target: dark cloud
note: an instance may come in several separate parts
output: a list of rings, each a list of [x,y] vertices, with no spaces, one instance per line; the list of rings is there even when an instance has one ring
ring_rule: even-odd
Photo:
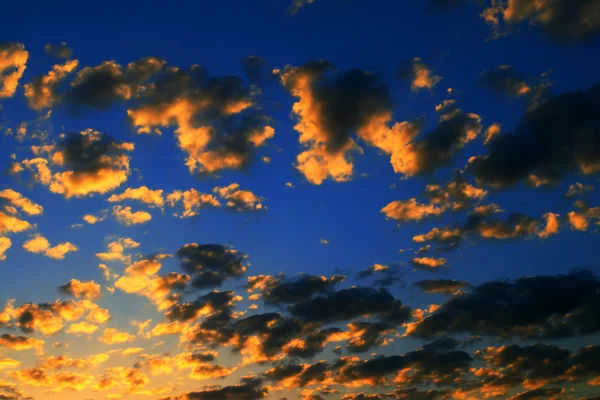
[[[367,394],[363,393],[353,394],[347,394],[342,397],[342,400],[383,400],[387,399],[416,400],[444,400],[452,398],[453,391],[448,389],[444,390],[425,390],[414,388],[408,389],[397,389],[391,392],[378,394]]]
[[[202,315],[227,313],[231,311],[237,298],[234,292],[230,291],[225,291],[221,292],[217,291],[213,291],[201,296],[196,301],[178,304],[171,308],[165,315],[166,318],[171,321],[186,321],[193,320]]]
[[[373,284],[375,286],[389,286],[398,282],[402,280],[404,274],[401,270],[398,265],[388,265],[374,264],[366,269],[359,271],[356,275],[356,279],[361,280],[369,278],[374,277]]]
[[[380,356],[366,360],[349,357],[343,357],[330,363],[323,361],[310,365],[285,365],[271,369],[264,374],[267,379],[275,382],[283,380],[297,387],[302,387],[312,384],[319,384],[326,379],[336,384],[352,386],[359,384],[373,386],[383,384],[389,384],[389,376],[403,370],[410,370],[411,374],[397,378],[397,383],[411,385],[434,381],[439,384],[448,384],[466,374],[473,360],[466,352],[456,350],[444,351],[422,348],[402,355]]]
[[[429,338],[451,333],[468,333],[474,335],[484,335],[502,338],[516,337],[549,339],[569,337],[594,333],[600,331],[600,323],[596,317],[600,309],[600,281],[588,271],[582,270],[565,275],[524,277],[511,281],[492,281],[473,287],[470,291],[451,298],[437,310],[416,324],[410,335],[417,337]]]
[[[247,255],[234,249],[230,246],[215,244],[197,244],[193,243],[184,245],[177,250],[176,255],[180,261],[182,269],[187,273],[191,275],[192,280],[191,285],[196,288],[207,288],[220,286],[225,280],[238,277],[245,273],[246,269],[245,262]]]
[[[58,58],[67,59],[71,58],[73,52],[71,48],[70,49],[64,41],[58,45],[50,44],[46,44],[44,47],[45,52],[49,55]]]
[[[310,62],[302,66],[289,71],[284,81],[284,85],[291,93],[299,85],[298,80],[303,78],[307,75],[313,78],[310,88],[314,103],[319,105],[318,110],[318,118],[322,125],[325,145],[328,152],[334,153],[340,151],[348,144],[350,137],[369,122],[371,118],[385,112],[391,112],[392,106],[391,97],[387,85],[380,83],[376,75],[357,69],[352,69],[345,71],[334,71],[332,66],[329,62],[323,60]]]
[[[468,170],[474,174],[478,182],[499,187],[504,187],[532,177],[546,181],[557,181],[566,173],[576,173],[591,174],[599,170],[600,162],[600,84],[585,90],[579,90],[565,93],[550,99],[525,114],[515,129],[515,133],[502,135],[489,144],[487,155],[474,157],[469,161]]]
[[[121,100],[129,100],[135,98],[145,82],[165,66],[166,61],[152,57],[147,57],[131,63],[125,68],[113,61],[106,61],[96,67],[86,67],[79,71],[71,84],[70,90],[66,93],[65,98],[68,103],[76,109],[80,107],[90,107],[98,109],[106,109],[115,102]]]
[[[243,61],[243,65],[245,74],[247,78],[251,81],[262,81],[272,76],[272,74],[267,63],[262,57],[253,55],[246,57]]]
[[[268,390],[260,385],[260,382],[255,382],[250,380],[237,385],[227,386],[217,389],[210,389],[202,391],[190,392],[173,397],[164,397],[160,400],[256,400],[264,398],[267,394]]]
[[[508,400],[521,400],[544,399],[555,399],[564,392],[564,388],[537,388],[513,396]]]
[[[329,278],[324,276],[312,275],[301,275],[294,278],[289,278],[282,276],[264,280],[264,282],[257,287],[252,285],[256,280],[249,279],[248,289],[252,290],[256,288],[260,290],[262,298],[266,304],[290,304],[309,299],[317,294],[322,294],[330,292],[336,285],[344,280],[345,276],[339,275],[335,275]]]
[[[402,304],[402,302],[394,298],[389,292],[384,289],[354,287],[333,292],[326,295],[317,297],[294,304],[289,307],[291,314],[308,322],[318,322],[323,323],[349,320],[365,315],[369,315],[382,321],[399,324],[410,320],[410,309]]]
[[[85,135],[78,133],[66,133],[57,145],[57,149],[62,155],[63,164],[66,168],[74,171],[75,173],[92,172],[112,167],[114,160],[127,154],[127,149],[123,147],[123,143],[106,134],[90,135]]]
[[[412,143],[416,154],[417,152],[420,163],[419,173],[423,173],[432,172],[441,167],[447,165],[451,160],[453,155],[478,136],[481,130],[481,118],[477,115],[472,113],[468,113],[450,106],[446,106],[440,109],[440,119],[438,125],[431,131],[426,134],[423,138]]]
[[[451,279],[430,279],[417,282],[413,285],[419,288],[426,293],[434,293],[445,294],[450,295],[464,288],[469,287],[469,283],[464,281],[460,281]]]
[[[597,358],[600,353],[600,347],[593,345],[581,348],[575,352],[553,345],[535,344],[530,346],[507,345],[496,348],[490,347],[477,351],[476,356],[482,358],[486,363],[486,375],[484,379],[493,383],[495,371],[502,371],[502,376],[513,382],[514,386],[522,384],[526,387],[537,387],[568,382],[580,382],[596,378],[600,372],[600,363]],[[523,399],[534,398],[541,395],[533,392],[529,398],[527,394]]]
[[[524,95],[531,90],[525,79],[525,77],[509,65],[501,65],[493,69],[482,72],[479,81],[480,86],[491,91],[509,96],[516,97]]]
[[[257,105],[250,90],[241,78],[234,76],[211,77],[207,70],[199,66],[194,66],[189,69],[169,68],[141,92],[137,104],[128,110],[131,123],[137,128],[138,133],[161,133],[157,128],[176,126],[175,132],[179,146],[187,155],[186,164],[191,173],[198,171],[204,174],[212,174],[216,171],[227,168],[242,169],[249,165],[254,148],[261,146],[274,135],[274,129],[268,125],[272,119],[264,114]]]

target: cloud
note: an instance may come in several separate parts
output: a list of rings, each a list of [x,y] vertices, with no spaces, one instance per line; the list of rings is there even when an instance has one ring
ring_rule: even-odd
[[[152,303],[156,305],[158,310],[164,310],[169,308],[176,304],[190,280],[189,276],[172,272],[162,276],[158,274],[162,266],[160,260],[166,255],[148,256],[147,257],[135,262],[127,267],[124,274],[118,277],[114,284],[115,287],[129,294],[136,294],[147,297]]]
[[[90,300],[93,300],[101,298],[101,287],[93,281],[80,281],[76,279],[72,279],[66,284],[58,287],[57,290],[62,293],[72,296],[76,298],[82,298]]]
[[[38,352],[42,352],[45,341],[33,338],[21,336],[17,336],[10,334],[2,334],[0,337],[0,347],[2,347],[17,351],[27,350],[30,349],[34,349]]]
[[[554,41],[565,43],[590,40],[600,34],[600,20],[596,17],[600,11],[600,6],[593,1],[581,0],[555,0],[540,2],[533,0],[510,0],[506,2],[493,1],[490,6],[485,9],[482,15],[486,22],[492,26],[492,38],[496,38],[504,35],[503,26],[505,31],[511,27],[526,22],[540,28],[544,34]]]
[[[288,8],[288,13],[293,16],[297,14],[305,5],[313,3],[316,0],[291,0],[291,2]]]
[[[143,90],[143,84],[160,71],[167,64],[164,60],[153,57],[147,57],[131,63],[124,68],[114,61],[105,61],[100,65],[92,67],[86,66],[78,72],[65,95],[67,103],[77,109],[81,107],[90,107],[102,110],[107,108],[115,102],[129,100],[138,96]]]
[[[247,255],[234,249],[230,246],[217,244],[202,244],[190,243],[179,248],[176,253],[177,258],[180,260],[181,268],[192,277],[192,286],[196,288],[208,288],[220,286],[225,280],[238,277],[246,272],[246,267],[245,262]]]
[[[47,336],[56,334],[62,330],[65,322],[74,321],[80,319],[89,311],[98,308],[97,305],[87,300],[77,301],[61,301],[57,300],[53,303],[26,303],[16,308],[13,306],[13,302],[9,302],[2,313],[8,317],[6,324],[12,322],[24,332],[28,333],[38,331]]]
[[[71,252],[75,252],[79,250],[79,247],[69,242],[61,243],[54,246],[51,246],[49,241],[43,236],[37,233],[34,237],[24,243],[23,247],[26,251],[39,254],[43,254],[49,258],[58,259],[64,259],[67,254]]]
[[[512,67],[509,65],[501,65],[493,69],[482,72],[479,81],[479,85],[491,91],[506,95],[506,96],[517,97],[528,94],[532,89],[526,82],[524,77]]]
[[[129,118],[139,133],[152,133],[154,128],[176,126],[175,135],[179,146],[187,156],[186,165],[191,173],[213,174],[223,169],[242,169],[249,165],[255,148],[262,146],[266,141],[274,136],[275,131],[269,124],[271,118],[262,114],[250,92],[241,79],[235,76],[211,77],[205,69],[197,65],[188,70],[169,68],[150,86],[143,91],[138,105],[128,110]]]
[[[593,191],[594,187],[591,185],[583,184],[579,182],[570,185],[566,194],[564,194],[568,197],[581,196]]]
[[[62,134],[57,144],[43,147],[48,153],[48,159],[41,157],[23,160],[18,164],[32,172],[35,180],[49,188],[51,192],[61,194],[66,198],[77,197],[83,197],[99,193],[106,193],[115,189],[127,180],[130,171],[129,167],[130,157],[126,154],[134,150],[134,143],[120,142],[110,136],[90,129],[77,133]],[[63,170],[53,174],[49,164]]]
[[[151,220],[152,216],[148,212],[142,211],[138,211],[132,212],[131,207],[127,206],[122,206],[118,205],[113,207],[113,214],[117,221],[124,225],[128,226],[142,224],[147,222]]]
[[[97,331],[99,328],[98,326],[84,321],[83,322],[71,324],[66,331],[67,333],[76,334],[81,334],[90,335]]]
[[[108,345],[130,342],[134,341],[136,337],[133,335],[126,332],[120,331],[114,328],[105,328],[102,335],[98,340]]]
[[[140,243],[135,241],[130,238],[120,238],[115,241],[109,243],[107,247],[107,252],[100,253],[96,253],[96,256],[102,260],[107,262],[118,261],[124,264],[129,264],[131,261],[131,256],[123,254],[125,250],[130,250],[139,247]]]
[[[354,287],[352,288],[344,289],[295,303],[289,307],[291,314],[307,322],[315,322],[326,323],[349,320],[365,315],[369,315],[384,322],[397,323],[406,322],[410,317],[410,309],[402,304],[401,300],[396,300],[386,289],[377,289],[365,287]]]
[[[107,202],[121,202],[127,200],[135,200],[141,202],[150,206],[162,209],[164,206],[163,190],[152,190],[145,186],[142,186],[137,188],[127,188],[123,193],[119,194],[114,194],[109,197]]]
[[[12,242],[9,238],[5,237],[0,237],[0,261],[5,260],[6,258],[6,251],[12,246]]]
[[[473,173],[480,184],[487,184],[497,187],[506,187],[533,176],[556,183],[566,173],[592,174],[600,169],[600,150],[597,145],[600,132],[600,84],[588,89],[564,93],[549,99],[538,107],[529,111],[522,117],[513,134],[503,134],[488,145],[487,155],[472,157],[469,161],[467,170]]]
[[[451,279],[430,279],[419,281],[414,283],[414,286],[420,288],[423,292],[428,293],[433,293],[451,295],[458,292],[462,289],[467,288],[470,286],[468,282],[455,280]]]
[[[595,222],[596,225],[600,225],[600,207],[588,207],[586,203],[580,202],[576,202],[576,206],[578,206],[578,211],[572,211],[567,214],[568,220],[570,225],[573,230],[582,231],[584,232],[588,230],[590,222]]]
[[[50,44],[46,44],[44,47],[45,52],[49,55],[58,58],[67,59],[71,58],[72,54],[72,49],[68,47],[66,42],[63,42],[58,45]]]
[[[0,211],[0,234],[13,233],[18,233],[32,228],[32,225],[26,221],[10,215],[8,215]]]
[[[56,102],[60,101],[61,97],[57,92],[59,84],[65,79],[67,75],[73,72],[79,65],[78,60],[71,60],[61,64],[57,64],[53,66],[52,70],[45,75],[35,77],[31,83],[24,85],[25,96],[29,102],[29,107],[35,110],[41,110],[52,107]]]
[[[22,383],[36,387],[41,387],[48,388],[53,392],[61,392],[67,390],[80,391],[86,388],[93,380],[94,376],[88,373],[83,373],[61,372],[53,374],[48,374],[46,370],[38,368],[32,368],[17,371],[11,374],[13,378]]]
[[[335,275],[329,278],[324,276],[312,275],[301,275],[291,279],[284,276],[271,277],[273,276],[260,275],[248,277],[247,289],[249,293],[258,291],[266,304],[290,304],[309,299],[317,294],[324,294],[329,292],[334,288],[336,284],[341,283],[346,277],[339,275]]]
[[[415,351],[409,352],[403,355],[380,356],[361,361],[358,357],[342,357],[332,362],[320,361],[314,364],[286,364],[266,371],[264,375],[266,379],[287,388],[305,387],[318,384],[331,385],[340,385],[350,387],[389,385],[393,384],[400,386],[416,385],[433,381],[440,385],[446,385],[458,380],[466,374],[473,359],[465,352],[451,349],[446,351],[434,348],[429,348],[425,346]],[[391,375],[395,375],[394,379],[390,379]]]
[[[429,217],[441,215],[444,211],[444,209],[432,204],[419,204],[416,198],[410,198],[412,199],[393,201],[380,210],[385,214],[386,218],[394,219],[400,223],[411,222],[420,222]]]
[[[226,201],[226,206],[240,210],[258,211],[259,210],[266,209],[262,203],[264,199],[247,190],[241,190],[240,185],[236,183],[233,183],[224,187],[216,187],[213,189],[213,193],[217,193],[222,199]]]
[[[93,225],[103,221],[107,218],[107,216],[105,212],[101,212],[103,213],[95,214],[85,214],[82,218],[85,222],[91,225]]]
[[[25,71],[28,58],[29,55],[22,44],[16,43],[0,43],[0,99],[12,97],[15,93],[20,79]]]
[[[415,257],[411,259],[412,265],[419,269],[436,270],[446,265],[447,260],[443,258],[423,257]]]
[[[174,213],[174,216],[181,218],[193,217],[198,215],[199,209],[206,206],[217,207],[221,205],[217,198],[213,194],[207,193],[201,193],[194,189],[190,189],[185,191],[174,191],[165,198],[170,207],[174,208],[178,202],[182,204],[183,211],[178,213]]]
[[[41,215],[43,212],[43,207],[35,203],[31,200],[25,197],[21,194],[11,189],[6,189],[1,191],[0,192],[0,206],[4,206],[5,211],[14,214],[14,212],[10,212],[8,207],[14,207],[21,210],[23,212],[28,215]]]
[[[597,278],[587,271],[580,271],[565,275],[523,277],[512,281],[491,281],[472,287],[470,291],[454,296],[430,315],[418,322],[410,334],[416,337],[429,338],[447,334],[466,333],[473,335],[483,335],[506,339],[516,336],[527,339],[539,338],[550,339],[571,337],[598,332],[600,327],[596,319],[600,283]]]
[[[175,396],[161,398],[161,400],[211,400],[215,399],[248,400],[257,400],[265,398],[268,392],[268,389],[262,387],[259,382],[249,381],[236,385],[226,386],[216,389],[208,389],[201,391],[189,392]]]
[[[313,184],[320,184],[327,178],[337,181],[347,181],[352,177],[353,165],[347,158],[347,153],[357,148],[351,136],[374,119],[390,113],[391,101],[387,86],[378,83],[375,75],[357,69],[331,74],[332,65],[325,61],[307,63],[299,67],[287,66],[281,74],[281,81],[288,91],[299,100],[293,105],[293,113],[299,118],[295,128],[300,134],[300,142],[308,148],[298,156],[296,168]]]
[[[441,76],[434,75],[434,72],[419,58],[414,58],[412,59],[406,60],[401,63],[397,71],[399,78],[410,81],[411,89],[415,92],[421,89],[425,89],[432,90],[434,86],[442,80]]]

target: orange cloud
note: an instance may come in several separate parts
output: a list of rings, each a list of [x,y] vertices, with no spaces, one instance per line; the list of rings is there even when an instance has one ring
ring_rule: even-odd
[[[148,212],[140,211],[132,212],[131,207],[127,206],[120,206],[118,205],[113,207],[113,214],[118,221],[123,224],[127,226],[142,224],[147,222],[151,220],[152,216]]]
[[[118,261],[122,263],[127,264],[131,262],[131,256],[123,254],[125,250],[132,249],[139,247],[140,243],[133,240],[129,238],[121,238],[108,244],[108,251],[101,253],[96,253],[96,256],[104,261]]]
[[[70,60],[62,64],[54,65],[52,70],[46,75],[37,77],[30,83],[24,85],[25,95],[28,100],[29,105],[32,109],[39,110],[52,107],[53,105],[59,98],[56,91],[59,84],[67,75],[71,73],[77,68],[79,64],[78,60]]]
[[[404,201],[393,201],[380,210],[388,218],[394,219],[400,223],[412,221],[419,222],[429,217],[441,215],[444,211],[444,209],[431,204],[422,204],[417,202],[416,198],[412,198]]]
[[[134,341],[136,336],[126,332],[120,331],[114,328],[107,328],[103,330],[103,335],[97,339],[101,342],[109,345],[130,342]]]
[[[14,43],[0,44],[0,98],[8,98],[13,96],[16,91],[19,81],[25,71],[28,58],[28,53],[22,44]]]
[[[71,279],[68,283],[58,288],[60,292],[68,294],[77,298],[84,298],[90,300],[97,299],[101,297],[101,287],[93,281],[80,281],[76,279]]]
[[[68,253],[78,251],[79,247],[69,242],[62,243],[52,247],[47,239],[39,234],[35,234],[33,238],[27,241],[23,245],[23,247],[26,251],[39,254],[43,254],[49,258],[58,259],[64,259]]]
[[[197,215],[200,208],[205,206],[220,207],[220,204],[218,200],[214,195],[206,193],[201,193],[194,189],[190,189],[185,191],[175,191],[168,195],[166,200],[170,207],[174,207],[178,203],[182,203],[183,211],[179,213],[174,213],[174,216],[181,218],[192,217]]]
[[[88,128],[78,133],[60,135],[62,141],[56,145],[49,147],[48,159],[38,157],[21,161],[21,169],[26,168],[32,172],[35,180],[44,185],[48,186],[51,192],[61,194],[67,198],[76,197],[83,197],[99,193],[103,194],[115,189],[127,180],[130,172],[130,157],[126,154],[134,150],[134,143],[118,142],[109,136]],[[82,157],[82,154],[86,154],[94,147],[93,157]],[[61,171],[53,173],[50,164]]]
[[[84,321],[85,322],[76,323],[72,324],[68,327],[66,331],[67,333],[78,334],[84,334],[88,335],[92,334],[100,328],[98,326]]]
[[[21,194],[11,189],[6,189],[1,191],[0,192],[0,198],[12,206],[17,208],[28,215],[38,215],[42,214],[44,210],[43,207],[35,203]],[[6,211],[6,209],[8,206],[4,206]]]
[[[233,183],[225,187],[216,187],[212,190],[226,201],[227,207],[236,208],[240,210],[259,210],[263,209],[262,198],[247,190],[241,190],[239,184]]]
[[[5,260],[6,258],[6,251],[12,246],[12,242],[9,238],[5,237],[0,237],[0,261]]]
[[[136,200],[146,204],[152,207],[163,208],[164,206],[163,190],[152,190],[145,186],[142,186],[138,188],[128,188],[122,193],[118,195],[116,194],[111,195],[108,200],[110,202],[120,202],[126,200]]]
[[[9,334],[2,334],[0,337],[0,347],[4,347],[13,350],[19,351],[31,349],[35,349],[37,353],[38,352],[42,352],[45,341],[33,338],[26,337],[22,336],[16,336]]]
[[[446,265],[447,260],[443,258],[423,257],[414,257],[411,261],[414,265],[420,268],[436,269]]]
[[[205,78],[206,73],[200,66],[193,66],[190,71],[170,69],[158,80],[153,88],[142,93],[144,101],[138,107],[128,110],[129,118],[139,133],[151,133],[155,127],[176,126],[175,133],[180,149],[187,154],[186,165],[191,173],[197,171],[210,174],[226,168],[239,169],[247,163],[250,151],[259,146],[274,135],[274,129],[264,123],[269,119],[264,116],[253,118],[244,116],[244,111],[257,108],[250,92],[241,86],[241,81],[232,80],[227,77]],[[234,121],[237,117],[238,127],[227,133],[226,137],[221,137],[222,133],[216,126],[223,120]],[[203,113],[214,116],[210,118],[197,118]],[[217,95],[212,85],[217,84],[220,89]]]

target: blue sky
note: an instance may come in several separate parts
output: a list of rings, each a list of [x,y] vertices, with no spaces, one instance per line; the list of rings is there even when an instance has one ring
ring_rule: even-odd
[[[314,321],[295,314],[295,308],[355,286],[387,291],[410,309],[411,320],[397,322],[380,338],[395,339],[356,354],[359,359],[410,353],[437,336],[483,337],[460,348],[472,355],[486,346],[500,346],[496,328],[409,333],[426,318],[415,310],[429,308],[425,315],[436,316],[434,304],[451,311],[455,297],[476,295],[478,286],[488,281],[561,276],[578,267],[599,273],[595,247],[600,220],[598,180],[600,130],[598,120],[598,85],[600,24],[593,18],[582,35],[574,27],[585,25],[585,16],[598,12],[597,2],[553,0],[530,14],[517,7],[534,1],[512,0],[500,6],[498,27],[487,23],[481,15],[497,3],[461,1],[444,7],[428,2],[318,0],[304,4],[292,16],[289,1],[259,0],[185,3],[109,2],[94,6],[72,2],[2,5],[4,22],[0,27],[1,80],[18,66],[11,57],[26,52],[26,67],[14,92],[0,98],[0,156],[4,170],[0,177],[1,237],[11,245],[0,252],[0,317],[0,334],[44,339],[43,351],[18,351],[0,342],[0,358],[19,362],[0,371],[0,380],[23,394],[8,398],[155,398],[192,399],[192,392],[258,389],[240,379],[252,373],[260,383],[259,398],[338,399],[344,394],[377,393],[412,389],[461,390],[431,383],[435,371],[419,382],[348,385],[334,369],[328,379],[306,386],[287,387],[262,375],[268,368],[340,358],[332,349],[348,344],[330,339],[319,353],[304,359],[291,356],[283,346],[281,355],[258,362],[245,361],[233,344],[191,341],[190,336],[211,313],[183,322],[187,329],[165,337],[139,331],[132,322],[151,319],[148,330],[168,320],[168,311],[215,290],[231,290],[240,296],[232,321],[271,311],[311,327]],[[68,333],[68,325],[83,321],[66,319],[52,311],[64,326],[56,332],[44,331],[42,321],[28,329],[22,317],[29,307],[57,300],[79,302],[89,299],[112,315],[92,333]],[[126,268],[157,254],[165,254],[160,271],[143,277],[145,289],[167,273],[188,274],[190,280],[168,307],[161,310],[156,295],[125,287]],[[327,277],[345,275],[345,281],[292,302],[268,303],[268,286],[258,301],[251,300],[247,285],[250,276],[269,275],[278,286],[313,276]],[[505,343],[557,345],[574,353],[582,346],[598,344],[598,330],[543,338],[551,320],[582,312],[575,303],[571,309],[550,310],[536,337],[526,337],[514,326],[503,326]],[[340,156],[353,165],[352,175],[340,180],[330,171],[322,182],[315,182],[302,167],[299,154],[329,146],[336,140],[360,146],[360,151],[326,150],[320,161]],[[591,367],[588,376],[551,381],[535,387],[520,382],[497,395],[503,399],[535,389],[553,389],[537,398],[582,399],[593,394],[593,381],[600,373]],[[232,265],[212,266],[203,259],[193,260],[195,271],[186,270],[180,250],[191,244],[218,244],[245,254],[243,274],[224,271]],[[389,151],[382,137],[369,142],[364,126],[383,115],[388,116],[382,131],[398,123],[424,121],[413,141]],[[70,60],[79,60],[76,68],[50,90],[51,106],[36,110],[24,86]],[[218,364],[232,369],[231,373],[194,380],[174,357],[216,348]],[[182,98],[195,108],[187,134],[179,118],[186,118],[180,108],[164,123],[149,124],[163,134],[140,134],[132,116],[147,110],[155,118]],[[244,157],[244,168],[220,168],[204,173],[188,170],[186,159],[203,156],[212,145],[230,157]],[[170,205],[167,195],[192,190],[215,197],[218,208],[199,203],[198,215],[182,218],[183,204]],[[43,369],[43,359],[56,355],[83,360],[95,354],[109,354],[106,364],[74,369]],[[261,115],[259,130],[271,127],[275,134],[255,146],[246,132],[234,138],[244,115]],[[130,369],[149,378],[145,385],[115,386],[102,391],[95,386],[100,376],[120,376]],[[236,90],[213,95],[204,80],[195,83],[194,64],[204,67],[215,83],[234,75]],[[350,83],[352,71],[384,91],[382,103],[367,110],[366,95]],[[111,148],[98,159],[77,159],[92,147],[95,139],[134,144],[132,151]],[[126,262],[105,261],[96,255],[126,237],[140,244],[124,251]],[[114,175],[124,170],[125,180],[107,188],[82,187],[101,168]],[[141,188],[161,194],[162,206],[133,199],[109,200],[110,196]],[[148,79],[126,77],[129,62],[164,62]],[[460,239],[449,249],[447,243],[414,239],[435,229],[459,232]],[[394,278],[385,286],[355,276],[375,264],[387,266],[382,275]],[[85,86],[86,72],[107,62],[115,67],[108,80]],[[453,292],[424,293],[415,281],[465,283]],[[206,125],[212,142],[196,152],[179,141],[201,135],[193,129]],[[194,274],[213,269],[225,279],[218,285],[193,287]],[[337,321],[333,310],[330,323],[344,331],[347,323],[388,318],[372,311]],[[52,170],[52,183],[46,182],[27,163],[36,156],[44,158]],[[252,103],[241,111],[206,110],[198,97],[218,105],[236,106],[238,95]],[[164,81],[179,74],[194,83],[169,97]],[[101,292],[81,294],[56,290],[74,278]],[[420,160],[419,170],[393,170],[395,153]],[[108,343],[98,340],[110,327],[134,335],[131,341]],[[162,355],[170,359],[172,373],[155,375],[149,361]],[[261,78],[255,81],[244,73],[248,56],[260,57]],[[70,197],[60,172],[82,174],[72,185],[81,193]],[[16,192],[44,210],[31,215],[9,193]],[[45,46],[65,44],[73,53],[62,59],[49,54]],[[488,175],[471,157],[502,160]],[[62,372],[76,374],[85,383],[60,386]],[[461,140],[447,139],[445,119],[457,124]],[[447,190],[442,201],[426,195],[428,184]],[[134,215],[118,218],[119,206],[150,217],[140,223]],[[50,245],[32,252],[24,243],[46,237]],[[50,248],[69,242],[75,249],[52,258]],[[227,142],[228,135],[251,149],[241,156]],[[14,217],[31,225],[20,231],[2,224]],[[493,203],[503,212],[479,215],[476,207]],[[581,104],[560,95],[589,89]],[[141,351],[123,358],[110,350],[137,346]],[[311,71],[309,61],[328,60],[324,73]],[[111,98],[106,108],[89,105],[104,93]],[[46,373],[45,381],[25,377],[34,367]],[[487,144],[483,139],[495,123],[502,131]],[[349,108],[340,115],[328,114],[341,100]],[[513,181],[506,179],[523,163],[529,167]],[[218,194],[218,189],[234,184],[232,197]],[[549,178],[536,188],[530,183],[534,175]],[[84,140],[83,148],[69,149],[68,140]],[[405,206],[405,212],[384,212],[387,205]],[[450,155],[436,165],[435,148]],[[100,263],[106,264],[115,275],[105,279]],[[419,87],[417,72],[426,71],[427,81]],[[99,223],[85,223],[84,215],[101,217]],[[454,183],[465,191],[456,195],[446,185]],[[583,191],[567,196],[570,186],[579,184]],[[399,74],[400,65],[410,65],[409,77]],[[288,77],[310,80],[305,88]],[[37,156],[33,146],[52,146]],[[299,141],[300,133],[313,135],[312,141]],[[480,399],[484,389],[477,388],[469,395]],[[360,112],[359,123],[350,113],[353,106]],[[68,161],[60,164],[51,157],[57,153]],[[485,194],[472,197],[466,192],[478,189]],[[560,126],[563,109],[569,123]],[[430,154],[423,142],[432,137]],[[507,182],[492,181],[496,172]],[[386,136],[397,143],[399,132]],[[413,365],[414,374],[426,373]],[[515,84],[525,92],[514,94]],[[121,96],[123,86],[132,93]]]

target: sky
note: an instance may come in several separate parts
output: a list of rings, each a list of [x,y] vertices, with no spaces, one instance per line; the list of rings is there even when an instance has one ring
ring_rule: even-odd
[[[600,267],[596,250],[600,228],[600,2],[596,0],[424,0],[420,1],[354,0],[226,0],[217,2],[104,2],[94,6],[79,2],[14,2],[3,4],[0,37],[0,399],[345,400],[597,399],[600,392]]]

